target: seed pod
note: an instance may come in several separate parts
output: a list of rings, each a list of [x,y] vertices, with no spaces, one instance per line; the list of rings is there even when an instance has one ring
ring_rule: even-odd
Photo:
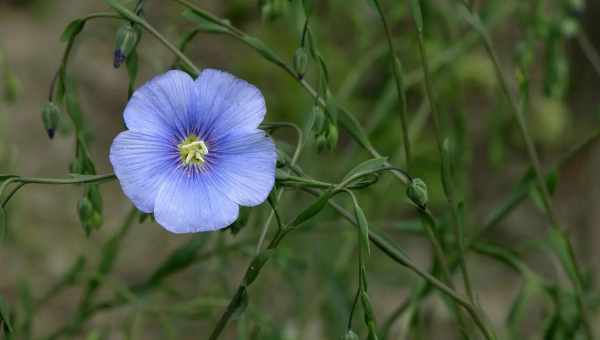
[[[407,195],[410,200],[418,206],[423,208],[427,206],[428,200],[428,194],[427,187],[424,181],[419,178],[414,178],[409,185],[407,189]]]
[[[140,39],[140,31],[138,27],[129,23],[126,23],[121,26],[117,32],[116,37],[116,45],[114,53],[114,60],[113,64],[115,68],[119,68],[124,61],[128,58],[137,45]]]
[[[57,127],[59,119],[60,112],[60,108],[56,104],[52,102],[48,102],[43,106],[42,111],[42,118],[44,126],[49,138],[51,139],[54,137]]]

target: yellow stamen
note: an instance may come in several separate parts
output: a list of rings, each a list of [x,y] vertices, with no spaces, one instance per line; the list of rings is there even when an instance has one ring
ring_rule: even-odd
[[[208,153],[208,149],[206,143],[202,140],[200,140],[195,134],[191,134],[183,140],[178,146],[180,157],[183,163],[186,165],[194,164],[195,165],[202,165],[205,161],[205,157]]]

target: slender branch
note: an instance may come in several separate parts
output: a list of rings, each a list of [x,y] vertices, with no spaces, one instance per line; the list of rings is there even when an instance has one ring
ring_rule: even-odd
[[[443,136],[440,121],[440,115],[436,101],[434,97],[432,82],[427,55],[424,44],[424,37],[422,23],[422,18],[418,18],[421,14],[420,1],[416,0],[411,4],[417,8],[413,8],[413,19],[415,20],[420,58],[424,75],[425,92],[430,106],[433,125],[433,132],[436,142],[439,154],[442,159],[442,168],[447,168],[442,143]],[[455,195],[450,178],[443,178],[449,176],[449,172],[442,170],[442,181],[447,183],[444,187],[444,193],[450,206],[453,230],[457,241],[459,262],[465,289],[471,303],[475,305],[476,302],[471,284],[470,277],[464,257],[464,240]],[[490,339],[496,338],[491,331],[492,336]]]
[[[383,25],[388,44],[390,56],[390,61],[392,68],[395,81],[398,98],[400,99],[400,117],[405,155],[406,168],[410,171],[411,169],[411,151],[406,114],[407,116],[407,102],[405,88],[402,77],[403,77],[399,59],[397,61],[392,35],[385,16],[380,4],[378,0],[373,0],[374,3]]]
[[[578,309],[584,321],[584,329],[588,339],[594,339],[594,335],[584,301],[582,283],[582,277],[580,269],[576,260],[571,240],[560,222],[554,209],[538,154],[532,138],[529,132],[522,108],[519,104],[519,100],[517,96],[511,89],[509,83],[509,79],[502,67],[493,43],[481,21],[478,15],[468,8],[463,8],[465,18],[468,24],[479,34],[488,55],[493,64],[503,92],[510,104],[514,118],[517,120],[520,132],[525,143],[530,162],[534,170],[535,175],[541,198],[551,227],[563,241],[566,247],[566,256],[565,261],[560,261],[567,273],[571,272],[566,266],[572,266],[574,274],[569,276],[576,292],[576,301]]]

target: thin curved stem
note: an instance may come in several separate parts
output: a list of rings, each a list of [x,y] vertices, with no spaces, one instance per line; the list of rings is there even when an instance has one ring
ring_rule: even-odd
[[[114,8],[120,15],[133,22],[138,24],[160,41],[163,45],[173,52],[180,60],[188,66],[190,70],[194,72],[196,77],[200,73],[200,69],[183,53],[144,19],[128,9],[121,4],[117,1],[111,0],[107,0],[110,6]]]
[[[294,124],[288,123],[276,123],[283,127],[287,127],[292,128],[296,131],[297,135],[297,142],[295,150],[290,163],[290,167],[294,167],[296,163],[300,156],[304,142],[304,138],[302,130]],[[276,217],[276,209],[274,205],[272,210],[269,214],[263,226],[259,240],[256,247],[256,254],[260,253],[263,244],[269,229],[271,223],[274,216]],[[276,200],[275,204],[280,200],[286,188],[280,188],[276,194]]]
[[[50,178],[28,177],[12,177],[3,182],[0,188],[0,197],[9,184],[18,183],[18,186],[14,188],[2,202],[2,206],[3,208],[20,188],[27,184],[37,184],[60,185],[74,184],[93,183],[99,183],[115,179],[117,177],[113,174],[106,174],[102,175],[84,175],[71,178]]]
[[[405,154],[405,166],[410,172],[411,166],[411,151],[406,114],[407,116],[407,100],[400,67],[400,62],[397,58],[395,51],[392,35],[385,16],[380,4],[378,0],[373,0],[374,3],[383,25],[388,44],[390,56],[390,61],[392,68],[395,81],[398,98],[400,99],[400,108],[399,113],[401,124],[403,143]]]
[[[512,113],[517,121],[521,135],[525,143],[530,162],[533,168],[543,205],[550,224],[550,228],[555,231],[565,244],[566,250],[566,256],[565,261],[560,261],[567,273],[571,273],[567,264],[573,268],[573,275],[569,275],[574,288],[577,293],[576,298],[576,303],[579,311],[583,319],[584,330],[588,339],[595,339],[587,311],[583,298],[582,277],[578,263],[576,259],[572,244],[565,230],[561,224],[555,211],[552,202],[538,154],[526,122],[522,107],[519,103],[519,99],[515,93],[513,93],[509,84],[509,79],[502,67],[494,45],[478,15],[468,8],[464,8],[464,17],[473,30],[479,34],[482,42],[489,57],[493,64],[504,95],[508,100],[510,104]]]

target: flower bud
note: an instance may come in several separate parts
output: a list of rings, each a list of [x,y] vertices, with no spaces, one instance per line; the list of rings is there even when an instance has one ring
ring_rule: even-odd
[[[51,139],[54,137],[56,129],[58,124],[60,112],[60,108],[56,104],[52,102],[48,102],[43,106],[42,111],[42,118],[44,126],[49,138]]]
[[[407,196],[412,202],[418,206],[423,208],[427,206],[428,200],[428,194],[427,187],[424,181],[419,178],[413,178],[407,189]]]
[[[94,214],[94,210],[93,205],[89,198],[85,196],[80,200],[79,204],[78,209],[80,221],[83,223],[87,222],[92,216]]]
[[[339,136],[338,129],[336,125],[332,123],[330,123],[328,127],[327,136],[327,146],[330,150],[334,150],[337,145]]]
[[[304,76],[306,72],[308,61],[308,54],[305,48],[304,47],[300,47],[295,51],[293,59],[293,64],[294,68],[297,73],[299,79],[303,79]]]
[[[325,114],[322,108],[318,104],[313,107],[314,120],[315,119],[313,127],[314,131],[316,134],[320,134],[324,130],[325,124]]]
[[[316,138],[316,140],[317,148],[318,152],[322,152],[327,146],[327,139],[325,135],[323,134],[318,134]]]
[[[140,36],[140,30],[135,26],[129,23],[128,23],[121,26],[116,35],[116,45],[114,53],[114,60],[113,64],[115,68],[120,67],[122,63],[126,61],[127,58],[135,48],[139,42]]]

